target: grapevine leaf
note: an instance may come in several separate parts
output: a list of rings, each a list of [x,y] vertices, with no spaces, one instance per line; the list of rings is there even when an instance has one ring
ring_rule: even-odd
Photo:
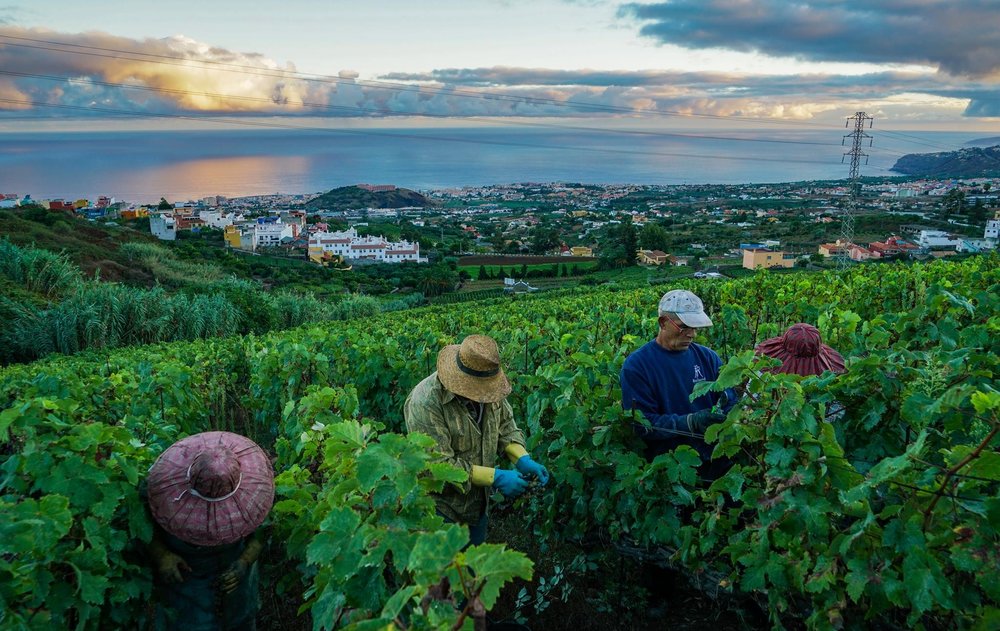
[[[849,559],[847,562],[848,571],[845,578],[847,592],[852,601],[857,603],[861,597],[867,585],[871,579],[871,574],[866,560],[855,557]]]
[[[912,551],[903,560],[903,581],[909,597],[915,608],[914,614],[919,614],[931,610],[936,603],[947,606],[950,602],[952,590],[941,572],[939,565],[924,552],[916,553]]]
[[[977,391],[971,395],[971,402],[973,406],[978,414],[984,415],[991,411],[995,412],[1000,410],[1000,392],[987,387],[987,391]],[[3,429],[2,422],[0,422],[0,432]]]
[[[402,588],[395,593],[386,603],[381,612],[381,617],[390,620],[396,618],[418,590],[417,586],[411,585]]]
[[[450,464],[443,462],[428,463],[427,468],[433,479],[457,484],[464,483],[468,478],[468,474],[463,470]]]
[[[6,441],[8,436],[8,429],[15,420],[21,416],[18,410],[14,408],[9,408],[0,412],[0,441]]]
[[[507,550],[504,545],[496,544],[484,544],[468,549],[463,555],[465,562],[474,573],[478,585],[482,587],[479,596],[486,608],[491,609],[495,603],[504,584],[515,578],[531,579],[533,566],[532,561],[525,555],[519,551]]]
[[[414,573],[416,583],[427,584],[437,581],[446,567],[451,564],[455,557],[469,541],[467,529],[452,523],[440,531],[419,534],[406,562],[407,569]]]

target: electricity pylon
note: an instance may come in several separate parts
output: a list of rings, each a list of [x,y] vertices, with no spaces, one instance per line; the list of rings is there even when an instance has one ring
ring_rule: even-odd
[[[842,216],[842,250],[838,259],[839,267],[844,268],[850,265],[851,260],[849,249],[854,239],[855,212],[858,207],[861,187],[859,180],[859,169],[862,156],[867,164],[868,154],[863,153],[862,144],[864,139],[869,139],[869,147],[873,146],[871,138],[864,130],[866,120],[870,129],[874,118],[863,112],[858,112],[853,116],[848,118],[845,126],[850,127],[851,120],[855,123],[853,132],[844,136],[841,144],[845,144],[847,137],[852,138],[852,147],[850,151],[844,153],[844,157],[850,156],[850,190],[847,205]]]

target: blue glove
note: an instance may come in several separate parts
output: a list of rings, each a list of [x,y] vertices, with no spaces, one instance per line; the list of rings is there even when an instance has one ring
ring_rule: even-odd
[[[549,473],[545,467],[532,459],[529,455],[524,455],[518,459],[515,466],[518,472],[526,476],[532,476],[539,480],[542,486],[546,485],[550,477]]]
[[[528,481],[517,472],[509,470],[496,468],[493,487],[499,490],[505,497],[514,498],[518,497],[526,491],[528,487]]]

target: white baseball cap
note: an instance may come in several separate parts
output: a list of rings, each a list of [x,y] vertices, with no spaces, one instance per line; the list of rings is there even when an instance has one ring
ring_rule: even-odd
[[[658,309],[660,315],[667,313],[675,314],[685,326],[695,328],[711,327],[713,323],[706,313],[701,299],[692,292],[685,290],[671,290],[661,297]]]

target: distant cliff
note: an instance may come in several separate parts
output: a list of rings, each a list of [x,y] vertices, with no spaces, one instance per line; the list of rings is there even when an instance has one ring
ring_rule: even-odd
[[[1000,176],[1000,145],[988,147],[967,147],[956,151],[925,154],[907,154],[897,160],[892,170],[907,175],[966,178],[977,177],[993,177]]]
[[[355,186],[348,186],[334,189],[315,198],[306,203],[305,208],[313,210],[349,210],[354,209],[377,208],[426,207],[436,205],[432,201],[419,193],[405,188],[399,188],[389,191],[371,191]]]

